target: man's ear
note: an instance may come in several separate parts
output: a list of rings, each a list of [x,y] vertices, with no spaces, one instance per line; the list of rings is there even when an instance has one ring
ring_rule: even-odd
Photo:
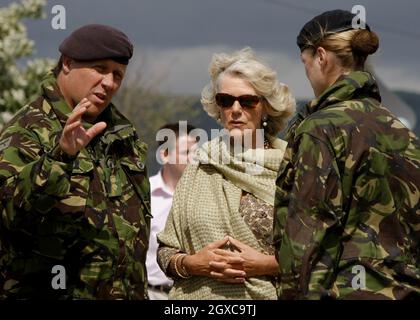
[[[161,161],[163,165],[167,164],[169,161],[168,154],[168,150],[165,148],[163,148],[159,150],[159,154]]]
[[[72,67],[71,65],[73,61],[72,59],[66,56],[63,56],[62,63],[62,71],[66,74],[68,74],[70,71]]]

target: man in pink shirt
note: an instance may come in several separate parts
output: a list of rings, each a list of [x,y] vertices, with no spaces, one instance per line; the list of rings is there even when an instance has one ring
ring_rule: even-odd
[[[162,167],[156,175],[150,177],[151,197],[151,207],[153,218],[151,222],[149,248],[147,255],[146,264],[148,275],[149,288],[148,289],[150,300],[167,300],[169,291],[173,283],[161,270],[156,260],[156,254],[158,246],[156,235],[164,228],[168,214],[171,208],[173,195],[176,185],[181,177],[183,172],[187,165],[192,159],[192,155],[196,147],[196,139],[189,134],[195,127],[187,125],[185,130],[180,130],[180,124],[167,124],[160,128],[159,132],[167,132],[161,130],[168,130],[172,133],[168,140],[159,141],[158,156]]]

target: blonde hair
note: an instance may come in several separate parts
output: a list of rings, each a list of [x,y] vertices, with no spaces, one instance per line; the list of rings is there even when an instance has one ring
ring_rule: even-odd
[[[322,47],[327,50],[333,52],[339,59],[343,68],[354,70],[362,70],[364,69],[367,56],[376,52],[379,46],[379,39],[375,32],[365,29],[359,29],[355,30],[351,30],[337,33],[326,33],[322,30],[320,40],[313,44],[309,39],[307,45],[313,48]]]
[[[215,95],[217,94],[218,80],[222,74],[228,74],[235,77],[239,77],[249,82],[259,96],[264,97],[263,102],[264,109],[267,114],[267,125],[264,129],[268,135],[275,136],[286,127],[288,119],[292,116],[295,111],[296,105],[295,101],[288,88],[285,84],[278,82],[276,72],[262,62],[258,60],[251,48],[247,47],[231,54],[221,53],[214,55],[210,64],[209,70],[211,81],[203,90],[201,96],[201,102],[205,111],[212,117],[216,119],[220,122],[220,110],[215,101]]]

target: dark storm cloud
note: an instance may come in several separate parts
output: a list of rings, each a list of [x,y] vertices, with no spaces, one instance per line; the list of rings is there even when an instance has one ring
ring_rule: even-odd
[[[372,0],[368,1],[326,0],[321,1],[297,0],[292,1],[262,0],[120,0],[69,0],[65,1],[49,0],[47,7],[49,19],[42,22],[29,22],[29,34],[46,45],[52,41],[58,42],[68,31],[55,31],[50,27],[51,7],[57,4],[63,4],[67,11],[67,29],[71,30],[85,23],[109,23],[122,28],[140,45],[159,47],[175,47],[205,45],[229,45],[237,47],[248,45],[259,48],[297,53],[295,38],[303,24],[315,14],[335,8],[349,9],[357,3],[366,6],[368,21],[381,37],[383,48],[387,55],[401,55],[401,47],[411,57],[415,58],[420,45],[420,25],[417,14],[420,10],[420,2],[409,0],[396,1]],[[40,46],[40,54],[46,53]]]
[[[88,23],[107,23],[123,29],[136,44],[135,54],[153,49],[156,53],[176,50],[182,53],[185,47],[187,56],[189,48],[205,47],[210,51],[215,48],[240,48],[249,45],[258,52],[266,52],[290,58],[291,63],[299,64],[299,51],[296,45],[296,36],[303,24],[315,15],[324,11],[338,8],[350,10],[353,5],[360,4],[364,5],[367,11],[367,19],[372,28],[379,34],[381,41],[380,49],[373,60],[379,75],[384,74],[386,84],[393,86],[404,86],[420,80],[420,65],[417,61],[420,47],[420,23],[418,17],[420,10],[420,1],[402,0],[397,2],[389,0],[350,1],[346,0],[320,0],[316,1],[302,0],[136,0],[69,0],[65,1],[49,0],[46,8],[47,19],[40,21],[27,21],[29,37],[35,40],[38,56],[54,58],[58,56],[57,47],[64,37],[75,28]],[[66,7],[67,30],[53,30],[51,26],[51,8],[58,3]],[[197,60],[196,64],[203,64],[203,78],[210,56],[210,52],[206,56],[203,52],[203,62]],[[1,5],[12,2],[1,0]],[[188,87],[187,83],[182,87]]]

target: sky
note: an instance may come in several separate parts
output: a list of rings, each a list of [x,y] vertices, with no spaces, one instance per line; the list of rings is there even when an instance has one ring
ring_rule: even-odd
[[[351,10],[354,5],[363,5],[366,10],[366,19],[372,30],[378,33],[380,40],[380,49],[370,61],[379,77],[390,89],[400,89],[420,93],[420,64],[418,60],[420,45],[420,20],[417,15],[420,10],[420,1],[406,0],[393,1],[389,0],[350,1],[344,0],[186,0],[49,0],[45,9],[46,18],[38,21],[30,20],[26,21],[29,37],[36,42],[36,56],[56,59],[59,54],[57,49],[62,40],[74,29],[88,23],[98,23],[109,24],[122,29],[132,40],[135,46],[134,56],[130,64],[131,72],[141,72],[142,81],[158,84],[160,90],[171,93],[200,95],[202,89],[209,81],[208,68],[212,55],[221,52],[230,52],[249,46],[265,61],[276,70],[280,81],[287,84],[297,98],[312,98],[313,93],[306,78],[296,43],[296,37],[303,25],[313,17],[327,10],[338,9]],[[62,30],[53,29],[51,22],[55,15],[51,11],[56,4],[65,7],[66,29]],[[0,8],[13,1],[0,0]]]

